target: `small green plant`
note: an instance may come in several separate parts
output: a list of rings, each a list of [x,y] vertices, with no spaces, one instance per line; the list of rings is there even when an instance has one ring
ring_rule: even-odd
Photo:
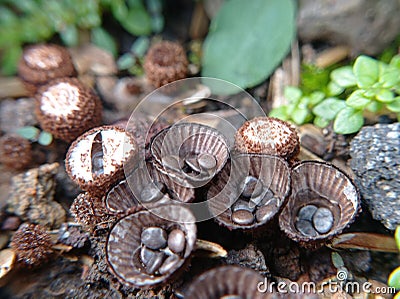
[[[367,56],[361,55],[355,61],[353,66],[343,66],[333,70],[330,74],[330,81],[324,86],[317,90],[304,95],[302,90],[296,87],[287,87],[285,91],[285,96],[289,101],[288,105],[276,108],[271,111],[270,116],[274,116],[285,120],[289,120],[299,125],[309,122],[314,122],[316,126],[325,127],[333,120],[333,127],[335,132],[341,134],[349,134],[354,133],[360,130],[364,123],[364,112],[369,111],[375,113],[379,113],[383,111],[396,113],[399,120],[400,118],[400,55],[394,56],[388,64]]]
[[[31,126],[25,126],[27,127],[22,127],[18,129],[17,129],[16,133],[22,137],[31,141],[32,142],[37,142],[42,145],[46,146],[51,144],[53,140],[53,137],[51,133],[44,131],[42,131],[35,127]]]
[[[76,46],[85,36],[89,37],[91,42],[111,52],[115,57],[118,53],[118,47],[115,40],[106,29],[102,27],[103,19],[108,18],[113,19],[128,32],[135,36],[146,36],[153,32],[158,33],[163,29],[164,23],[162,12],[161,0],[87,0],[83,1],[77,0],[1,0],[0,5],[0,54],[2,59],[1,66],[1,72],[7,75],[14,74],[16,70],[16,64],[22,52],[23,45],[27,44],[47,41],[57,35],[66,46]]]
[[[400,290],[400,266],[399,266],[391,273],[388,279],[388,285],[397,289],[398,290]],[[400,252],[400,226],[398,226],[395,232],[395,238],[397,246]],[[400,293],[399,292],[396,296],[397,299],[397,295],[398,297]]]

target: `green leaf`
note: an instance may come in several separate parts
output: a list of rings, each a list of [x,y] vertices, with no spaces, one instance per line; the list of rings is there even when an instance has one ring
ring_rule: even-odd
[[[160,14],[155,14],[151,19],[151,23],[152,31],[156,33],[161,33],[162,29],[163,31],[165,20],[164,22],[164,17]]]
[[[327,87],[328,89],[328,95],[331,96],[335,96],[340,94],[343,93],[343,92],[345,88],[339,85],[334,81],[330,81]]]
[[[375,113],[379,111],[383,108],[383,104],[382,103],[375,100],[373,100],[367,105],[366,109],[371,112]]]
[[[395,68],[400,70],[400,55],[397,55],[393,57],[390,62],[389,65]]]
[[[387,89],[381,89],[376,93],[376,97],[378,101],[385,103],[389,103],[393,101],[395,97],[394,96],[393,92]]]
[[[151,23],[151,19],[147,12],[144,8],[136,7],[131,9],[130,9],[128,13],[126,18],[119,20],[122,26],[130,33],[137,36],[144,35],[148,35],[151,33],[152,27]]]
[[[399,225],[396,229],[395,234],[395,238],[397,246],[400,252],[400,227]]]
[[[353,68],[350,66],[345,66],[336,69],[331,72],[331,79],[339,86],[343,88],[354,86],[358,83],[355,76],[353,72]]]
[[[393,112],[397,112],[396,113],[400,112],[400,98],[399,96],[395,98],[391,103],[387,104],[386,105],[387,109]]]
[[[38,139],[38,143],[44,146],[51,144],[53,137],[51,133],[44,131],[42,131],[39,135]]]
[[[284,90],[284,96],[286,99],[292,103],[297,103],[301,97],[302,95],[302,91],[298,88],[294,86],[286,86]]]
[[[315,116],[314,121],[313,121],[315,125],[321,128],[324,128],[329,125],[329,120],[323,118],[319,116]]]
[[[400,289],[400,267],[399,267],[394,270],[393,270],[388,279],[388,285],[397,289]]]
[[[1,73],[5,75],[12,75],[16,73],[17,71],[17,65],[20,58],[22,54],[22,48],[18,45],[17,45],[10,48],[4,50],[2,54],[1,69]]]
[[[336,268],[338,269],[344,267],[344,262],[342,258],[339,253],[335,252],[332,252],[331,256],[332,262],[335,267]]]
[[[64,44],[68,46],[76,46],[78,43],[78,32],[77,28],[74,25],[70,25],[63,30],[59,32],[61,38]]]
[[[349,134],[354,133],[360,130],[360,129],[364,123],[364,120],[362,110],[358,110],[351,107],[346,107],[340,111],[339,112],[336,117],[334,122],[334,126],[333,127],[335,132],[339,134]]]
[[[125,53],[119,57],[117,61],[117,65],[119,70],[126,70],[130,68],[135,65],[136,61],[135,57],[130,53]]]
[[[267,1],[261,0],[244,1],[240,0],[230,0],[225,2],[212,22],[207,36],[203,45],[202,76],[218,78],[226,80],[244,88],[255,86],[266,79],[287,54],[295,33],[295,5],[293,0],[271,0]],[[214,91],[223,93],[225,91]]]
[[[150,42],[148,37],[142,36],[140,37],[138,37],[134,42],[131,47],[131,51],[138,57],[144,57],[145,54],[149,46]]]
[[[115,57],[117,54],[117,46],[115,41],[113,37],[106,31],[102,28],[98,27],[91,30],[91,39],[93,43],[99,47],[104,49],[109,52]]]
[[[327,120],[333,120],[339,111],[343,109],[346,105],[345,101],[341,100],[337,98],[327,98],[316,106],[314,108],[312,111],[315,115],[319,116]]]
[[[346,103],[349,106],[358,109],[362,109],[366,107],[371,101],[372,100],[366,97],[365,97],[362,90],[356,90],[347,98]]]
[[[27,127],[22,127],[16,130],[16,133],[22,137],[29,140],[34,141],[36,141],[40,132],[41,131],[37,128],[32,126],[25,126]]]
[[[270,111],[269,115],[270,117],[274,117],[287,121],[289,118],[286,110],[286,106],[282,106],[275,108]]]
[[[400,70],[392,66],[389,66],[382,74],[379,81],[382,83],[382,87],[387,88],[391,88],[400,83]]]
[[[367,88],[371,86],[378,81],[379,75],[379,62],[376,60],[367,56],[361,55],[356,60],[353,67],[353,72],[356,77],[358,86],[361,88]]]
[[[291,117],[291,118],[297,125],[301,125],[305,123],[306,123],[311,120],[312,116],[307,108],[302,107],[298,107],[292,112]]]
[[[309,106],[313,107],[318,104],[325,98],[325,94],[324,93],[319,91],[314,91],[316,92],[311,93],[309,97],[310,97]]]

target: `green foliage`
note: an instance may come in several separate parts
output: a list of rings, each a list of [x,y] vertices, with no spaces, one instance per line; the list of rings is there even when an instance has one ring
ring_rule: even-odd
[[[27,127],[22,127],[18,129],[17,129],[16,133],[22,137],[29,140],[33,142],[37,142],[42,145],[46,146],[52,143],[53,137],[51,133],[45,131],[41,131],[37,128],[32,126],[25,126]]]
[[[115,19],[126,31],[135,36],[149,35],[153,32],[158,33],[163,29],[164,21],[162,14],[161,0],[82,0],[2,0],[0,4],[0,53],[2,58],[1,67],[1,72],[6,75],[15,74],[17,62],[22,52],[22,47],[28,43],[34,43],[47,41],[57,34],[66,46],[75,46],[79,44],[82,32],[89,31],[92,42],[117,56],[117,45],[114,39],[102,26],[103,17],[110,17]]]
[[[362,55],[357,58],[352,66],[344,66],[334,69],[330,74],[330,81],[322,85],[313,84],[310,93],[310,86],[306,86],[307,93],[304,93],[302,89],[291,87],[286,87],[289,92],[285,92],[285,96],[289,102],[286,106],[275,109],[271,111],[270,115],[279,117],[285,120],[290,120],[299,125],[313,121],[315,125],[322,127],[326,126],[333,120],[333,127],[335,132],[341,134],[349,134],[354,133],[360,130],[364,123],[364,112],[369,111],[374,113],[378,113],[383,110],[396,113],[400,120],[400,55],[394,56],[388,63],[366,56]],[[317,97],[315,101],[308,100],[313,97]],[[308,83],[314,81],[308,80]]]
[[[242,88],[246,88],[254,86],[265,80],[286,55],[289,49],[295,33],[295,5],[293,0],[271,0],[267,1],[261,0],[244,1],[240,0],[230,0],[225,2],[212,22],[207,36],[203,45],[202,76],[220,78],[231,82]],[[213,91],[219,93],[224,93],[224,91]]]

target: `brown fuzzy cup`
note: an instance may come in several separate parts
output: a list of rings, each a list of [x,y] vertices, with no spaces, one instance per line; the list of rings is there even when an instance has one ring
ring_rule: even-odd
[[[151,46],[145,58],[144,69],[147,77],[151,84],[158,88],[174,81],[185,78],[187,74],[188,62],[185,51],[181,45],[175,42],[163,41]]]
[[[93,90],[85,86],[77,78],[60,78],[52,81],[38,89],[36,96],[36,108],[35,113],[40,124],[43,129],[51,133],[55,137],[63,140],[69,142],[73,140],[87,130],[100,124],[102,120],[102,105],[100,100]]]
[[[74,217],[76,222],[84,226],[87,230],[93,231],[98,225],[102,223],[106,223],[111,220],[112,217],[107,212],[103,199],[96,195],[85,192],[78,195],[74,200],[70,208],[70,212]]]
[[[292,168],[291,194],[279,217],[279,224],[281,229],[291,239],[298,242],[302,246],[309,248],[317,248],[324,245],[326,242],[341,232],[354,221],[356,216],[361,209],[360,196],[356,187],[347,175],[334,166],[328,163],[313,161],[303,161]]]
[[[20,60],[18,66],[18,72],[20,77],[27,86],[28,91],[30,91],[34,93],[37,87],[44,84],[50,80],[57,78],[76,76],[76,71],[69,53],[66,48],[53,44],[39,44],[26,47]]]
[[[11,246],[15,251],[17,255],[18,260],[23,263],[31,267],[39,265],[41,262],[46,261],[53,252],[52,248],[52,244],[50,235],[39,225],[31,224],[23,224],[15,233],[13,237],[11,242]]]
[[[150,288],[166,283],[178,275],[188,264],[195,245],[197,232],[195,221],[195,217],[189,209],[179,205],[165,204],[167,205],[161,205],[150,210],[144,210],[127,216],[119,220],[114,226],[109,234],[106,245],[106,255],[110,271],[116,276],[121,283],[138,288]],[[153,234],[150,232],[162,232],[162,235],[158,234]]]
[[[124,164],[131,160],[134,165],[137,154],[137,145],[133,136],[126,131],[120,128],[112,126],[101,126],[88,131],[75,140],[71,145],[67,153],[65,164],[66,170],[71,179],[79,185],[83,190],[91,192],[94,194],[103,196],[110,186],[124,177]]]
[[[237,132],[235,138],[235,149],[240,152],[245,153],[253,153],[273,155],[281,157],[287,160],[295,159],[300,150],[300,145],[299,138],[294,127],[289,123],[273,117],[257,117],[244,123]]]
[[[19,136],[15,135],[5,135],[0,138],[0,162],[9,168],[13,169],[17,169],[17,170],[25,168],[31,163],[32,158],[32,154],[31,145],[29,141]]]
[[[257,299],[278,298],[278,295],[275,291],[272,285],[266,284],[266,280],[256,271],[252,269],[230,265],[228,266],[220,266],[207,271],[202,274],[193,281],[185,293],[185,298],[197,299],[224,298],[236,298]],[[258,290],[259,285],[261,290],[265,289],[267,292],[262,292]]]

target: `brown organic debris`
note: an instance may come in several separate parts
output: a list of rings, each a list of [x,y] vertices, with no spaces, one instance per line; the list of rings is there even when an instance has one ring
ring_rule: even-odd
[[[52,248],[52,244],[50,235],[46,232],[44,228],[39,225],[31,224],[23,224],[15,233],[13,237],[11,242],[11,246],[16,252],[18,261],[24,263],[29,266],[37,266],[48,259],[53,252]]]
[[[32,157],[32,150],[30,142],[28,140],[16,135],[7,134],[0,138],[0,163],[2,163],[6,166],[11,169],[17,169],[17,170],[25,168],[31,163]]]
[[[7,200],[7,212],[18,216],[23,220],[29,220],[29,222],[40,224],[47,227],[57,227],[65,221],[66,212],[59,203],[54,200],[55,188],[55,176],[57,173],[58,163],[51,164],[45,164],[37,168],[31,169],[23,173],[17,175],[11,178],[11,187],[8,199]]]

